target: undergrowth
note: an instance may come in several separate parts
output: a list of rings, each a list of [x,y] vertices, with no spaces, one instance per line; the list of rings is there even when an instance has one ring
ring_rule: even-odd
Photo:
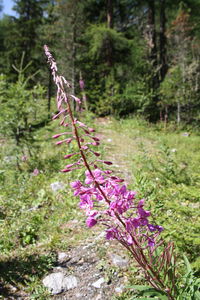
[[[17,289],[29,293],[34,299],[48,299],[48,294],[41,284],[42,277],[51,269],[56,258],[56,252],[77,244],[88,234],[88,230],[73,233],[69,226],[62,226],[72,219],[79,219],[83,225],[82,215],[77,208],[76,200],[72,195],[69,186],[69,182],[82,176],[82,173],[63,174],[58,171],[64,166],[63,156],[72,150],[54,146],[51,137],[56,131],[57,123],[53,122],[40,129],[35,132],[35,155],[24,160],[19,154],[20,171],[16,162],[16,156],[13,151],[15,147],[12,141],[1,138],[0,193],[0,249],[1,253],[0,266],[0,274],[3,298],[9,294],[9,285],[15,285]],[[140,119],[128,119],[120,121],[112,120],[106,121],[104,127],[97,119],[96,124],[99,132],[103,131],[109,133],[105,139],[104,156],[108,153],[118,158],[123,167],[122,172],[129,170],[132,180],[129,179],[129,186],[138,191],[138,198],[144,197],[149,208],[156,217],[156,221],[166,229],[163,233],[166,239],[173,239],[180,254],[186,254],[197,275],[200,269],[200,262],[198,257],[200,240],[198,235],[199,231],[198,213],[200,196],[199,192],[200,184],[200,176],[198,168],[200,161],[200,137],[191,131],[186,135],[184,130],[164,129],[157,125],[151,125]],[[52,191],[51,183],[60,182],[64,185],[62,190]],[[131,299],[131,292],[128,292],[117,299]],[[179,256],[179,272],[182,272],[184,262]],[[34,174],[35,169],[39,172]],[[76,147],[73,143],[71,147]]]
[[[165,228],[163,234],[174,241],[180,253],[186,253],[196,271],[200,271],[200,263],[198,254],[200,249],[199,228],[199,204],[200,196],[199,192],[200,182],[200,175],[197,167],[200,162],[199,152],[200,148],[199,143],[200,138],[195,132],[188,135],[183,131],[165,130],[161,130],[155,125],[150,125],[144,121],[139,119],[131,120],[113,121],[110,126],[115,134],[112,134],[112,144],[117,145],[116,148],[107,143],[107,150],[111,149],[115,152],[114,148],[123,153],[123,165],[127,168],[131,168],[132,181],[128,184],[138,192],[138,198],[144,197],[147,201],[149,208],[156,217],[156,221]]]

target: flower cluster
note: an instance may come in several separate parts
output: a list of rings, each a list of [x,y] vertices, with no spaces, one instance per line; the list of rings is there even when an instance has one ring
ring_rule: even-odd
[[[151,212],[144,210],[144,199],[140,200],[138,204],[135,198],[136,192],[128,190],[125,184],[122,184],[122,179],[110,175],[105,171],[103,171],[97,168],[92,171],[93,177],[88,170],[85,173],[86,178],[84,184],[79,181],[72,182],[71,186],[74,190],[74,195],[80,197],[80,208],[85,211],[87,218],[86,223],[88,227],[92,227],[98,223],[100,223],[106,226],[106,240],[116,239],[129,245],[133,244],[138,237],[142,238],[143,242],[148,244],[152,248],[155,244],[155,239],[163,229],[161,226],[150,224],[148,220]],[[95,182],[98,182],[101,188],[100,191]]]

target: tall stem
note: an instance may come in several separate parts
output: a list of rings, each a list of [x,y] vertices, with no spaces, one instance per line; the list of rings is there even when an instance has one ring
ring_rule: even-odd
[[[69,114],[71,121],[73,134],[77,142],[80,154],[84,164],[94,182],[95,185],[103,197],[106,203],[107,203],[109,207],[111,202],[106,195],[100,184],[96,179],[92,171],[88,162],[85,154],[81,145],[81,141],[77,127],[70,104],[67,91],[66,86],[70,87],[69,83],[61,76],[57,76],[57,68],[56,63],[54,59],[49,51],[47,46],[45,46],[45,52],[48,58],[48,62],[50,63],[54,80],[58,88],[59,93],[58,94],[58,106],[60,111],[59,115],[67,110]],[[128,250],[129,250],[138,263],[142,268],[145,274],[147,281],[154,287],[159,290],[165,291],[169,299],[172,300],[174,299],[169,288],[167,288],[161,279],[159,273],[156,271],[154,271],[152,263],[149,262],[140,243],[132,233],[131,235],[133,242],[131,246],[123,239],[118,241]],[[121,225],[126,229],[126,225],[124,222],[122,217],[115,211],[115,216]],[[63,101],[67,104],[67,109],[62,109],[62,103]]]

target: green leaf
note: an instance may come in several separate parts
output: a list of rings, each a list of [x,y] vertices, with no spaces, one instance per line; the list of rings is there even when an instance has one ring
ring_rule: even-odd
[[[186,269],[188,273],[192,272],[192,269],[190,264],[186,256],[187,255],[183,255],[184,263],[185,263]]]
[[[140,292],[141,296],[154,296],[156,297],[155,299],[158,299],[157,296],[159,296],[159,299],[164,300],[167,300],[168,299],[164,292],[160,291],[159,291],[156,289],[152,288],[148,286],[140,285],[133,285],[135,286],[131,286],[128,288],[132,288]],[[149,298],[138,298],[139,299],[149,299]],[[153,299],[155,298],[150,298],[151,299]]]
[[[131,300],[135,299],[138,300],[150,300],[154,299],[157,300],[155,299],[160,300],[160,298],[155,297],[157,298],[151,298],[153,297],[149,298],[145,297],[141,298],[142,297],[138,298],[134,298]]]
[[[132,286],[128,286],[128,288],[133,288],[140,291],[148,290],[150,287],[149,286],[139,285],[134,285]]]

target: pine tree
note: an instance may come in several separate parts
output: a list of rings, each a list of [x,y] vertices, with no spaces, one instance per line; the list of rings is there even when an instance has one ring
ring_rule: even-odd
[[[15,0],[14,2],[15,4],[13,8],[17,12],[17,17],[13,17],[12,20],[11,29],[9,30],[9,34],[6,40],[8,54],[9,66],[9,73],[13,73],[12,65],[18,61],[24,51],[25,53],[24,63],[27,64],[30,60],[32,63],[31,72],[35,72],[39,68],[41,61],[41,52],[42,46],[39,42],[40,40],[38,30],[39,26],[42,24],[44,16],[44,7],[48,0]]]

